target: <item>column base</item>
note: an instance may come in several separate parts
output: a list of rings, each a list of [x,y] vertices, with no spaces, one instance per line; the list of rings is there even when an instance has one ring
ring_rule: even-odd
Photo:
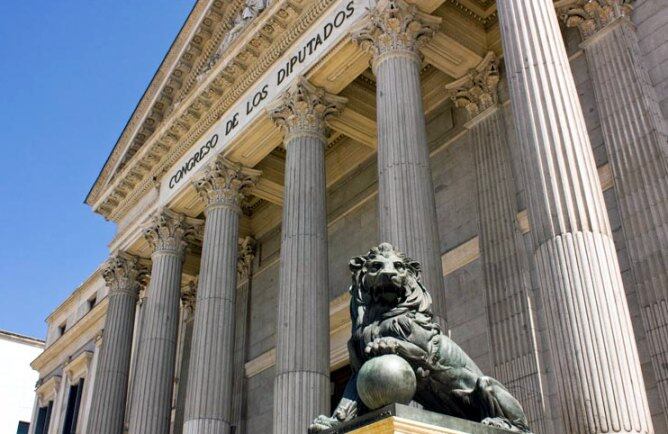
[[[324,432],[323,434],[341,434],[345,433],[358,434],[424,434],[428,433],[441,434],[507,434],[512,431],[493,427],[474,422],[399,404],[392,404],[357,418],[338,427]]]
[[[231,428],[230,423],[222,420],[214,419],[193,419],[185,422],[183,429],[183,434],[227,434],[231,433]]]

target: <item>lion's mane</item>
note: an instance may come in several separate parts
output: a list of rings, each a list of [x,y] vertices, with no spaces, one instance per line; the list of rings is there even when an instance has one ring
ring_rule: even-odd
[[[432,299],[420,280],[420,264],[402,253],[395,252],[391,245],[386,243],[371,249],[367,255],[356,257],[349,262],[352,275],[352,281],[349,291],[351,296],[350,309],[350,314],[352,322],[352,333],[351,344],[360,351],[364,348],[365,344],[378,337],[380,330],[379,325],[387,320],[392,319],[393,331],[396,335],[405,337],[407,325],[417,325],[429,330],[434,334],[440,333],[440,327],[433,319],[433,314],[431,309]],[[403,285],[404,295],[397,304],[390,309],[379,309],[377,304],[372,303],[371,292],[366,279],[366,265],[377,256],[390,251],[396,254],[402,261],[408,272]]]

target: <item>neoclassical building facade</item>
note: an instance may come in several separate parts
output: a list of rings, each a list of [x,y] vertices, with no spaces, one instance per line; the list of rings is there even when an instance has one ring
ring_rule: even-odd
[[[422,264],[424,283],[432,294],[436,319],[485,371],[500,379],[522,403],[536,433],[668,433],[668,4],[661,0],[198,0],[91,188],[85,203],[118,226],[106,261],[49,316],[46,349],[31,365],[39,372],[31,434],[60,433],[118,434],[303,433],[316,415],[330,412],[350,374],[346,342],[350,332],[348,260],[382,241],[392,243]]]

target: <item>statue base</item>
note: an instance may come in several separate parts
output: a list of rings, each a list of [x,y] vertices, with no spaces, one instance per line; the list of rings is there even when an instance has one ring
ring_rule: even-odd
[[[323,434],[341,434],[345,433],[358,434],[426,434],[430,433],[441,434],[508,434],[510,431],[465,420],[400,404],[392,404],[354,419],[336,428],[325,431]]]

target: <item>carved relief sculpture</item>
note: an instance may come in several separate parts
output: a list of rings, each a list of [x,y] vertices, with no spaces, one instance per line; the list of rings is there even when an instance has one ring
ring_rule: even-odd
[[[310,427],[309,432],[314,433],[335,427],[368,411],[393,402],[410,401],[412,391],[398,385],[411,383],[410,378],[414,373],[416,384],[412,399],[428,410],[518,432],[530,433],[523,407],[500,382],[484,375],[472,359],[455,343],[447,337],[433,319],[430,296],[420,280],[420,264],[394,249],[392,245],[384,243],[371,249],[367,255],[353,258],[350,262],[352,277],[350,311],[352,323],[352,334],[348,346],[353,375],[345,389],[344,396],[331,417],[319,416]],[[406,361],[412,372],[406,372],[406,364],[398,360],[396,355]],[[393,379],[399,378],[394,387],[390,385]]]

